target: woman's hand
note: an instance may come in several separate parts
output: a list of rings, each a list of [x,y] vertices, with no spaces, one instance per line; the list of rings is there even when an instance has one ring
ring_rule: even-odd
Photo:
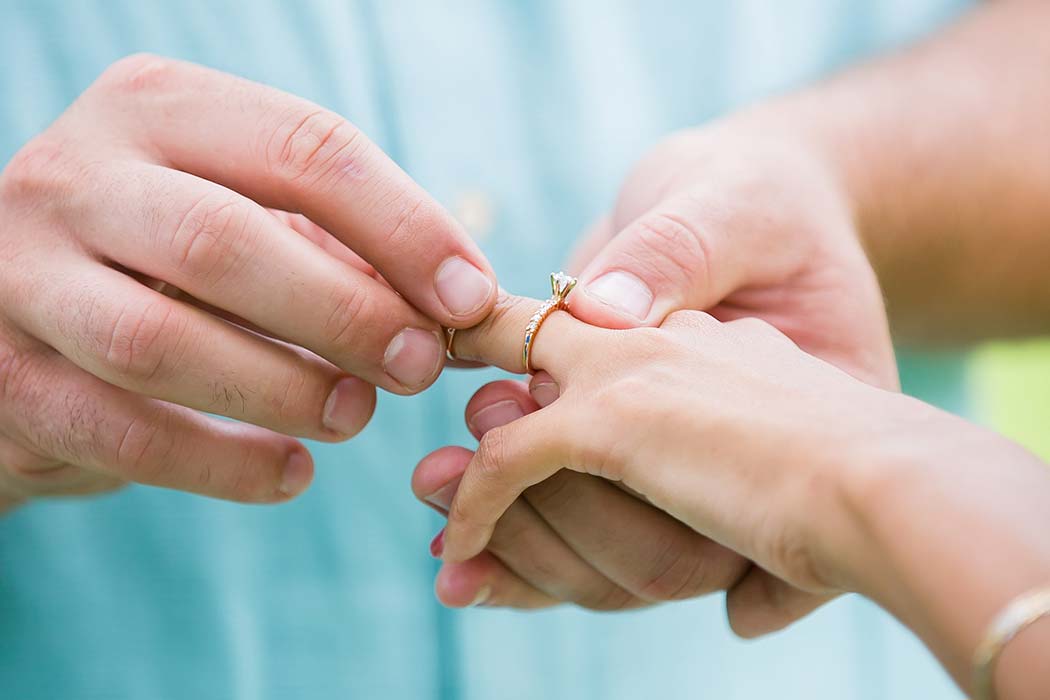
[[[795,588],[821,596],[855,588],[850,568],[840,565],[857,532],[847,498],[863,482],[867,458],[858,448],[884,439],[926,409],[914,401],[864,384],[804,352],[765,322],[749,318],[723,323],[702,312],[673,313],[660,327],[617,331],[590,327],[561,312],[550,316],[535,339],[534,360],[561,388],[556,401],[514,422],[487,431],[456,489],[443,542],[443,558],[450,563],[466,560],[483,551],[496,523],[519,494],[566,469],[619,483],[702,534],[758,564],[735,582],[729,595],[730,618],[736,630],[746,635],[768,628],[748,618],[751,598]],[[489,321],[456,335],[456,354],[520,372],[521,331],[538,302],[508,296],[498,303]],[[447,459],[440,451],[427,460]]]
[[[38,495],[85,493],[109,489],[129,480],[248,502],[282,501],[304,490],[312,475],[312,460],[301,444],[283,434],[332,441],[355,435],[371,418],[377,386],[402,394],[416,393],[432,383],[445,363],[440,326],[467,327],[484,317],[495,298],[494,276],[477,247],[443,209],[347,120],[304,100],[209,69],[150,56],[133,56],[112,66],[47,131],[20,150],[0,177],[0,506]],[[245,423],[215,420],[197,411],[225,415]]]
[[[617,483],[701,534],[756,564],[728,590],[729,623],[744,636],[755,632],[751,600],[798,590],[821,596],[856,590],[885,607],[924,639],[961,684],[967,681],[971,656],[993,617],[1011,600],[1050,581],[1050,545],[1045,538],[1050,479],[1047,465],[1011,442],[911,398],[871,386],[806,353],[765,322],[746,318],[723,323],[702,312],[674,312],[657,328],[610,330],[587,326],[565,312],[555,312],[534,338],[533,360],[560,386],[560,395],[549,405],[484,433],[455,490],[439,552],[446,562],[473,561],[491,541],[500,520],[522,493],[567,470]],[[509,296],[498,302],[490,319],[456,336],[456,353],[520,372],[522,329],[539,302]],[[1002,661],[1015,671],[1001,685],[1025,689],[1010,697],[1037,697],[1050,625],[1043,625],[1017,641]],[[637,551],[641,544],[625,536],[620,513],[589,510],[592,527],[609,526],[608,550]]]
[[[572,314],[592,325],[613,328],[658,325],[669,312],[684,309],[704,310],[725,321],[748,315],[768,320],[810,352],[871,383],[892,389],[898,382],[878,283],[862,250],[851,214],[852,207],[830,161],[773,121],[758,124],[746,117],[682,132],[665,140],[644,157],[627,179],[611,212],[582,240],[568,268],[580,271],[581,282],[572,298]],[[446,565],[436,583],[439,597],[454,606],[488,596],[490,603],[522,607],[535,604],[537,590],[549,592],[545,600],[565,600],[591,607],[660,601],[670,591],[680,597],[734,585],[751,563],[703,538],[672,535],[682,524],[639,501],[625,500],[625,492],[588,475],[564,472],[531,488],[500,522],[488,551],[480,560]],[[543,372],[534,379],[531,394],[519,383],[503,382],[485,387],[467,406],[467,423],[480,439],[479,422],[508,421],[554,400],[559,387]],[[826,601],[828,597],[767,587],[749,599],[748,630],[755,633],[778,629]],[[422,500],[438,489],[448,501],[471,453],[451,448],[421,463],[414,485]],[[565,559],[556,553],[568,548],[604,576],[559,577],[566,567],[536,567],[534,560]],[[612,556],[608,541],[659,543],[654,561],[652,545]],[[617,512],[628,509],[599,527],[582,512]],[[610,527],[637,534],[634,539],[609,533]],[[547,551],[523,542],[549,541]],[[558,499],[544,496],[553,489]]]
[[[527,489],[500,519],[485,552],[466,561],[443,564],[434,586],[442,603],[455,607],[478,605],[523,608],[545,607],[567,602],[595,610],[621,610],[694,597],[728,588],[746,572],[750,562],[605,479],[565,470]],[[527,383],[500,379],[481,388],[466,406],[467,425],[476,438],[483,439],[487,432],[540,409],[545,398],[543,390],[531,392]],[[445,516],[473,452],[462,447],[447,447],[434,452],[421,462],[413,477],[412,488],[419,499]],[[777,609],[763,615],[767,628],[785,625],[783,610]],[[438,535],[430,550],[439,556],[443,534]]]

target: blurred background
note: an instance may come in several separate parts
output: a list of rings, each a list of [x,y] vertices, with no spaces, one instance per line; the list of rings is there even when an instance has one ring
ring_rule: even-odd
[[[490,374],[447,373],[425,396],[409,400],[382,395],[375,422],[348,446],[314,445],[319,477],[304,498],[273,509],[254,509],[137,487],[102,499],[34,504],[0,521],[0,697],[21,700],[64,698],[409,698],[427,700],[682,698],[807,700],[956,699],[962,696],[915,639],[876,607],[852,597],[838,601],[783,633],[745,644],[727,630],[719,597],[641,612],[602,616],[568,608],[535,614],[444,610],[433,600],[427,545],[441,522],[412,500],[407,480],[414,461],[438,444],[471,442],[460,417],[467,398]],[[233,0],[0,0],[0,164],[59,115],[112,61],[135,51],[148,51],[202,63],[305,96],[349,117],[470,227],[508,289],[537,296],[587,223],[609,206],[630,165],[657,139],[935,32],[973,4],[957,0],[757,0],[668,2],[408,2]],[[1050,342],[1024,342],[933,354],[901,349],[904,390],[992,425],[1050,458]]]

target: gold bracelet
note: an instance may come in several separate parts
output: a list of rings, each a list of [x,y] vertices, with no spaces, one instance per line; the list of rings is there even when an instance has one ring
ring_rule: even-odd
[[[996,664],[1005,646],[1020,632],[1039,619],[1050,614],[1050,586],[1021,595],[1010,602],[995,618],[986,630],[984,638],[978,646],[973,657],[974,668],[973,683],[974,693],[973,700],[995,700],[994,675]]]

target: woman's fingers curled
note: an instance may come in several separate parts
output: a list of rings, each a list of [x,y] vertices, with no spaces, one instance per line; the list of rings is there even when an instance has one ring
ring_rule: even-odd
[[[563,602],[532,586],[508,568],[492,553],[486,551],[466,561],[443,564],[435,581],[435,594],[444,605],[457,608],[477,606],[492,607],[508,607],[518,609],[539,609],[557,605]]]
[[[485,433],[462,478],[450,507],[443,557],[444,561],[462,561],[480,553],[491,538],[496,522],[525,489],[547,478],[567,465],[567,457],[574,448],[565,437],[570,431],[565,416],[560,416],[553,406],[493,429]]]

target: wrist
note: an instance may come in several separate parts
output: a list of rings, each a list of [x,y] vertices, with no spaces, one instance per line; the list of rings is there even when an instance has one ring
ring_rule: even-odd
[[[867,446],[868,458],[851,472],[844,492],[851,523],[839,553],[847,588],[871,598],[919,635],[960,682],[968,682],[972,654],[992,618],[1013,598],[1050,581],[1050,543],[1045,542],[1045,504],[1050,497],[1050,469],[1022,448],[993,433],[910,399],[901,399],[913,404],[911,410],[899,403],[901,420]]]

